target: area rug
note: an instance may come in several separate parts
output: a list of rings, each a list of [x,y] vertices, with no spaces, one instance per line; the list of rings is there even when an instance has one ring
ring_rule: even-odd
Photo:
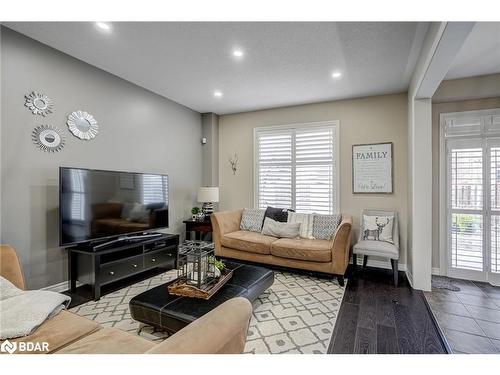
[[[433,289],[444,289],[452,291],[460,291],[460,288],[453,284],[452,279],[442,276],[433,275],[431,281],[431,285]]]
[[[253,303],[254,312],[251,320],[245,349],[245,353],[263,354],[292,353],[306,353],[321,354],[326,353],[344,293],[345,287],[340,287],[337,281],[309,276],[275,271],[275,283]],[[98,302],[91,301],[71,309],[74,313],[95,321],[105,327],[113,327],[136,334],[140,323],[135,321],[130,316],[128,304],[131,298],[144,291],[176,278],[176,271],[172,270],[104,296]],[[146,325],[141,331],[140,336],[153,341],[161,341],[168,337],[166,333]]]

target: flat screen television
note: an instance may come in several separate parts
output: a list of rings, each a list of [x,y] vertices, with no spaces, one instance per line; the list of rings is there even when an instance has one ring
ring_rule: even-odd
[[[169,210],[168,191],[168,175],[140,173],[61,167],[59,171],[59,193],[60,245],[77,244],[109,239],[124,238],[130,234],[147,233],[162,228],[168,227]]]

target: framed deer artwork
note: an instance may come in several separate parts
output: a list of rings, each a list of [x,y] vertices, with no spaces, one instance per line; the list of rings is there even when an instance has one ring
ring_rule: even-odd
[[[352,185],[353,193],[357,194],[368,193],[383,193],[388,194],[393,193],[393,142],[386,143],[366,144],[352,145]]]

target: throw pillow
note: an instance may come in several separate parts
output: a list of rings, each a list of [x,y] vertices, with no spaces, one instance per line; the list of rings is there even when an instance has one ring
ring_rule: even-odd
[[[149,210],[146,209],[145,206],[139,203],[135,203],[129,213],[128,221],[143,223],[148,223],[149,221]]]
[[[313,220],[314,214],[297,213],[293,212],[288,212],[288,223],[300,223],[300,237],[307,239],[314,239],[312,232]]]
[[[335,233],[342,219],[342,214],[326,215],[315,214],[313,220],[313,227],[312,236],[317,239],[327,240],[331,240]]]
[[[288,218],[288,212],[289,210],[281,208],[276,208],[268,206],[265,212],[265,218],[268,217],[274,220],[275,221],[282,222],[286,223]]]
[[[240,229],[250,231],[257,232],[261,232],[265,211],[264,209],[250,209],[244,208],[242,214],[242,218],[240,224]]]
[[[130,203],[128,202],[123,204],[121,214],[121,218],[127,220],[130,216],[130,212],[134,206],[134,203]]]
[[[393,236],[392,236],[394,220],[394,215],[385,216],[381,215],[363,215],[363,232],[362,234],[363,240],[373,240],[394,243]]]
[[[264,235],[272,236],[280,238],[295,238],[299,236],[300,232],[300,223],[285,223],[276,221],[268,217],[266,217],[264,221],[264,225],[261,233]]]

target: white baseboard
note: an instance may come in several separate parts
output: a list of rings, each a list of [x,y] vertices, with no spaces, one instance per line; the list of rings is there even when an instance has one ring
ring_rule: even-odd
[[[438,267],[433,267],[431,271],[431,274],[434,275],[440,275],[440,268]]]
[[[413,288],[413,277],[410,271],[408,269],[406,272],[406,276],[411,288]]]
[[[377,268],[388,269],[392,269],[390,260],[385,260],[372,259],[368,258],[367,266]],[[406,272],[407,268],[406,264],[404,264],[398,263],[398,270]],[[362,265],[363,261],[363,257],[359,255],[357,261],[358,265]]]
[[[68,281],[63,281],[63,282],[42,288],[39,290],[43,290],[57,292],[59,293],[64,292],[68,290]],[[76,285],[77,287],[83,285],[83,284],[77,281]]]
[[[67,281],[63,281],[63,282],[49,286],[40,289],[42,290],[51,291],[60,293],[68,290],[68,283]]]

